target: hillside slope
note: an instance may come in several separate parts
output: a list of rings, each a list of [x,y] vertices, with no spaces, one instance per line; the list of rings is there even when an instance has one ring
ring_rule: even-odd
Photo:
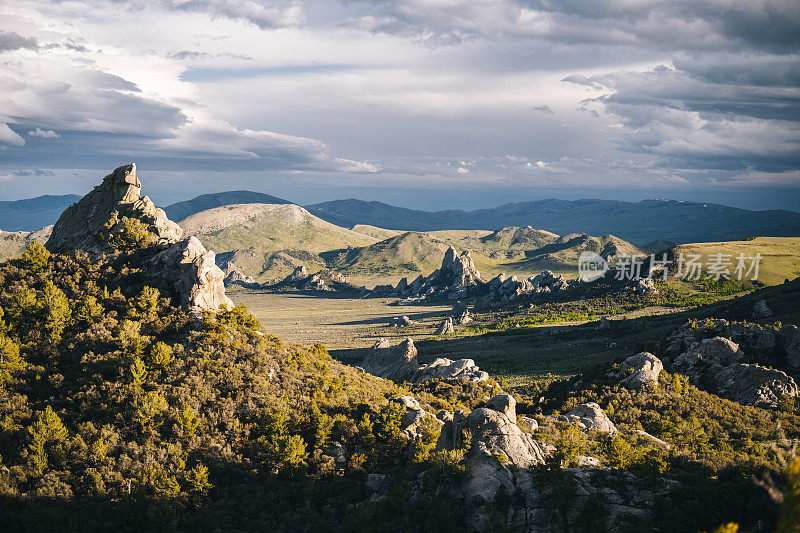
[[[699,262],[703,265],[708,265],[713,256],[721,254],[725,262],[729,263],[728,268],[732,275],[737,265],[737,259],[741,253],[747,258],[760,254],[761,258],[759,265],[758,281],[765,285],[775,285],[800,277],[800,238],[760,237],[751,240],[741,241],[691,243],[678,246],[671,250],[673,257],[678,257],[681,253],[687,259],[692,255],[700,255]],[[749,267],[751,261],[747,260],[746,266]]]
[[[406,232],[366,247],[355,248],[348,250],[338,250],[320,254],[326,260],[328,267],[347,274],[369,274],[376,275],[389,274],[428,273],[438,268],[449,246],[447,243],[424,233]]]
[[[254,247],[266,251],[270,250],[299,249],[311,252],[318,252],[351,246],[366,246],[375,243],[377,239],[340,227],[315,217],[301,207],[293,204],[235,204],[199,212],[178,222],[186,234],[197,236],[206,246],[219,252],[229,251]]]
[[[19,256],[24,250],[27,245],[34,240],[42,244],[46,243],[54,226],[50,225],[37,231],[28,232],[22,231],[12,232],[8,232],[0,230],[0,261]]]

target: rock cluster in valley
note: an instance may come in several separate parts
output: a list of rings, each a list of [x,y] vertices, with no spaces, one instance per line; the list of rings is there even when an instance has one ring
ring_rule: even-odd
[[[486,372],[480,370],[472,359],[460,359],[455,361],[445,358],[439,358],[428,364],[420,365],[417,360],[417,350],[412,339],[408,338],[394,347],[385,339],[381,339],[368,349],[361,366],[365,371],[376,376],[400,382],[422,383],[432,379],[439,379],[450,382],[482,382],[488,380],[489,376]]]
[[[459,253],[451,245],[445,254],[441,267],[426,277],[419,276],[410,282],[404,277],[396,286],[382,285],[375,287],[369,295],[377,297],[396,297],[401,298],[400,304],[407,305],[432,300],[463,300],[469,298],[475,299],[482,306],[500,305],[515,301],[524,295],[550,295],[577,285],[578,281],[566,279],[549,271],[521,280],[514,276],[506,277],[503,273],[488,281],[482,279],[469,251]],[[469,322],[469,316],[461,314],[457,318],[464,323]]]

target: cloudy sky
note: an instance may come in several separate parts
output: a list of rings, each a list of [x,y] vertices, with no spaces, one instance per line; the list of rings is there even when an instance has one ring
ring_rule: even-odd
[[[207,192],[245,188],[270,193],[302,204],[351,196],[428,209],[489,207],[512,201],[558,197],[638,200],[651,197],[719,202],[742,207],[800,209],[800,3],[796,0],[363,0],[275,2],[260,0],[0,0],[0,200],[87,191],[111,168],[135,160],[147,192],[161,205]]]

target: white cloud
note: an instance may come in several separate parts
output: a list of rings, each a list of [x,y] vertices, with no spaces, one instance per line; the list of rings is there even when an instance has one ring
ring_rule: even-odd
[[[60,138],[60,135],[56,132],[52,130],[43,130],[40,128],[36,128],[36,129],[28,132],[28,136],[32,137],[47,138]]]
[[[25,142],[24,138],[23,138],[10,128],[6,123],[0,122],[0,149],[3,145],[19,147],[24,146]]]

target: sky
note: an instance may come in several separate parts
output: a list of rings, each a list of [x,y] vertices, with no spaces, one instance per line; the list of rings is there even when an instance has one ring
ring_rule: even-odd
[[[162,205],[210,192],[245,189],[269,193],[302,204],[353,197],[424,209],[491,207],[509,202],[549,198],[670,199],[713,202],[753,209],[800,209],[800,3],[796,0],[363,0],[274,2],[257,0],[0,0],[0,200],[12,200],[47,194],[85,193],[113,168],[135,161],[146,193]]]

